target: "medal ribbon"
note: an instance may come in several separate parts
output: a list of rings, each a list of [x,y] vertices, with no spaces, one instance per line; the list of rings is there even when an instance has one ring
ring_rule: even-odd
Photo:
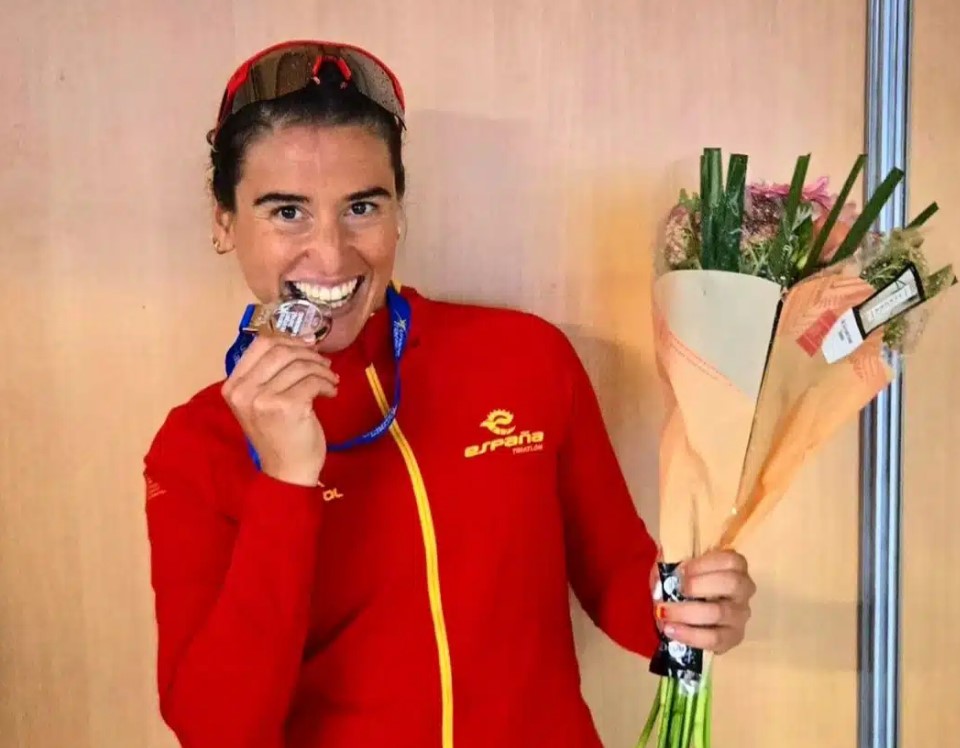
[[[363,434],[345,442],[336,444],[328,444],[328,452],[339,452],[368,444],[382,436],[395,421],[401,398],[400,364],[407,344],[412,315],[410,303],[391,284],[386,290],[386,303],[390,317],[393,354],[395,366],[395,382],[393,402],[380,424]],[[255,337],[248,329],[257,305],[249,305],[245,311],[240,323],[238,336],[226,353],[225,362],[226,375],[229,377]],[[248,448],[255,464],[260,470],[260,461],[255,449],[248,439]]]

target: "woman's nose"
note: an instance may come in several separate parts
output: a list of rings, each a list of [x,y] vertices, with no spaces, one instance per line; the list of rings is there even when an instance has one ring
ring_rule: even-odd
[[[332,278],[338,277],[344,265],[346,244],[344,234],[338,222],[331,221],[320,225],[318,230],[306,247],[306,253],[311,265],[319,270],[324,276]]]

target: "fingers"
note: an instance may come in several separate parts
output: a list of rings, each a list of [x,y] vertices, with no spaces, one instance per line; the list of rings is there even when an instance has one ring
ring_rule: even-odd
[[[324,362],[296,357],[290,360],[270,378],[263,382],[262,392],[280,394],[285,393],[305,378],[314,377],[320,380],[324,393],[333,396],[339,383],[339,377]]]
[[[257,336],[247,349],[236,366],[231,379],[241,379],[245,377],[256,368],[262,359],[268,356],[276,357],[285,351],[296,350],[311,353],[318,356],[309,343],[300,339],[262,334]]]
[[[731,550],[717,550],[681,563],[680,573],[683,602],[659,604],[655,610],[664,634],[669,638],[695,648],[722,654],[736,646],[743,640],[747,623],[751,616],[749,602],[756,591],[756,586],[749,574],[747,560],[740,554]]]
[[[724,627],[702,628],[672,622],[665,627],[665,634],[673,640],[680,642],[694,648],[719,654],[723,654],[741,643],[744,637],[744,628]]]
[[[295,362],[301,362],[316,366],[322,365],[329,370],[329,360],[320,356],[316,351],[301,345],[291,345],[285,342],[278,342],[267,351],[262,354],[252,369],[238,377],[242,381],[251,383],[255,385],[264,385],[276,378],[282,371]]]
[[[690,626],[711,627],[723,626],[744,627],[751,614],[748,604],[724,600],[707,602],[693,601],[687,601],[680,603],[669,603],[661,605],[658,610],[658,616],[664,623],[664,629],[671,624],[682,624]]]
[[[681,566],[681,572],[684,577],[693,576],[715,572],[723,572],[748,573],[748,564],[746,558],[735,551],[729,550],[714,550],[686,561]]]
[[[335,396],[339,377],[329,367],[330,362],[302,342],[279,338],[258,338],[251,346],[233,373],[224,384],[222,390],[225,397],[234,407],[243,409],[271,393],[285,392],[307,376],[315,376],[328,384],[317,383],[315,388],[320,395]]]
[[[250,404],[250,412],[255,416],[268,416],[286,413],[292,415],[297,412],[312,412],[314,400],[321,395],[331,398],[336,397],[337,391],[336,385],[325,378],[312,373],[307,373],[297,379],[292,379],[288,386],[281,390],[265,389],[256,394]]]
[[[319,396],[335,397],[337,391],[335,385],[325,378],[314,375],[308,375],[293,384],[286,390],[275,395],[275,399],[296,403],[306,402],[310,403]]]
[[[756,591],[755,585],[749,574],[747,559],[733,550],[719,550],[710,552],[685,562],[681,566],[681,590],[684,596],[690,598],[713,599],[726,598],[744,602],[750,599]]]
[[[240,378],[244,376],[253,368],[260,358],[273,348],[278,340],[266,335],[258,335],[247,348],[243,355],[237,363],[231,378]]]
[[[744,602],[750,599],[756,591],[755,583],[746,573],[735,571],[717,571],[700,574],[695,576],[684,575],[681,586],[684,597],[710,600],[721,599],[730,599]]]

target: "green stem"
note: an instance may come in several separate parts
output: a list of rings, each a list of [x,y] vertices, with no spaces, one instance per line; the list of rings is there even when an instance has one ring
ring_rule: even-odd
[[[709,744],[710,716],[709,712],[710,704],[710,696],[712,692],[711,681],[711,671],[708,666],[703,675],[703,681],[698,696],[694,715],[693,742],[694,748],[706,748]]]
[[[704,696],[703,733],[703,748],[711,748],[711,726],[712,722],[711,718],[712,698],[713,691],[711,679],[706,685],[707,689]]]
[[[701,689],[699,688],[694,693],[685,696],[685,707],[683,715],[680,745],[683,748],[690,748],[692,734],[694,726],[694,719],[695,709],[700,699]]]
[[[670,730],[672,713],[676,690],[676,681],[672,678],[666,677],[666,684],[665,695],[661,715],[661,725],[659,735],[657,748],[668,748],[668,741]]]
[[[637,744],[636,748],[646,748],[655,726],[662,709],[663,697],[665,686],[665,680],[661,678],[658,686],[657,695],[652,705],[650,713]]]
[[[683,715],[685,712],[685,708],[688,698],[680,686],[679,682],[675,681],[675,693],[673,707],[670,722],[668,743],[670,748],[686,748],[681,745]]]

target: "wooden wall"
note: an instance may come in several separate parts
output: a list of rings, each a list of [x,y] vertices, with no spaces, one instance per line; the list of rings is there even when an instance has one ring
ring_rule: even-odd
[[[7,70],[0,78],[0,227],[0,291],[7,311],[0,368],[0,744],[36,748],[164,748],[175,744],[157,716],[154,680],[154,630],[140,472],[141,456],[167,410],[219,376],[222,354],[247,295],[232,260],[215,257],[209,243],[205,139],[227,75],[248,53],[282,38],[316,36],[366,45],[396,68],[410,99],[408,234],[401,263],[401,279],[434,296],[521,307],[543,315],[565,328],[588,365],[639,508],[656,525],[656,448],[659,408],[650,337],[650,259],[659,223],[682,185],[697,187],[697,155],[705,144],[749,152],[752,177],[788,179],[797,154],[813,152],[812,173],[843,178],[863,142],[865,2],[729,0],[725,3],[569,0],[506,2],[488,0],[324,3],[220,0],[168,3],[157,0],[8,3],[0,35]],[[718,674],[716,746],[852,746],[856,725],[857,433],[853,423],[802,475],[790,497],[744,547],[761,588],[748,643],[723,660]],[[950,545],[944,512],[947,452],[924,456],[956,435],[957,418],[923,387],[952,388],[958,353],[946,313],[935,323],[950,358],[921,353],[910,398],[919,412],[909,423],[911,507],[908,557],[936,584],[907,580],[912,600],[954,583],[928,540]],[[619,651],[576,613],[585,692],[608,746],[632,746],[656,685],[644,664]],[[954,134],[952,104],[937,95],[951,39],[929,10],[919,20],[931,82],[917,93],[917,122],[926,122],[931,141],[917,139],[914,190],[946,199],[957,191],[942,168]],[[938,626],[945,644],[949,609],[936,619],[916,614],[914,656],[925,663],[918,637]],[[910,683],[911,727],[923,735],[923,686]]]

